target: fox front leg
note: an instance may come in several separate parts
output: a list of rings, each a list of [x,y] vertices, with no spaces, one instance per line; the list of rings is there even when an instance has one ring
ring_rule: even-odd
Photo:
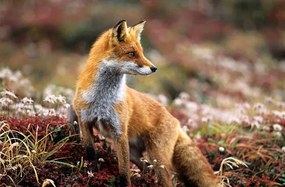
[[[86,153],[87,160],[92,161],[97,161],[97,157],[96,152],[94,146],[94,139],[92,129],[92,124],[90,123],[85,123],[80,120],[79,119],[80,136],[82,145],[84,146]]]
[[[126,134],[122,134],[124,135],[121,135],[115,139],[115,145],[118,159],[119,169],[119,173],[120,187],[125,187],[130,185],[131,184],[130,180],[129,169],[129,147],[128,138]]]

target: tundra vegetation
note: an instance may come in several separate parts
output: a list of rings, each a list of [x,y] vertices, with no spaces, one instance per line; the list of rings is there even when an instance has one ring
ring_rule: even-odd
[[[284,1],[268,1],[255,0],[249,1],[218,1],[214,4],[209,1],[176,4],[171,1],[156,2],[142,1],[138,4],[126,1],[116,4],[84,0],[67,3],[63,0],[58,1],[44,0],[41,5],[31,1],[2,1],[0,14],[3,19],[0,25],[0,172],[0,186],[44,186],[48,183],[52,186],[116,186],[118,181],[118,163],[111,145],[100,135],[96,136],[95,141],[98,153],[98,163],[86,161],[83,148],[80,143],[77,123],[67,123],[67,109],[72,98],[77,76],[86,61],[88,50],[98,34],[118,21],[111,19],[109,15],[126,19],[130,22],[136,23],[141,17],[146,17],[147,23],[142,40],[146,55],[159,69],[156,73],[147,77],[129,77],[128,83],[131,87],[147,93],[165,105],[170,112],[180,121],[183,129],[196,143],[226,186],[240,187],[255,186],[285,186],[285,74],[284,53],[285,49],[284,16]],[[141,172],[135,165],[131,165],[131,178],[133,186],[158,186],[153,168],[157,167],[156,162],[145,157],[140,160],[146,166]],[[174,173],[173,181],[176,186],[181,186]],[[35,12],[45,16],[32,16]],[[55,8],[47,10],[50,5]]]

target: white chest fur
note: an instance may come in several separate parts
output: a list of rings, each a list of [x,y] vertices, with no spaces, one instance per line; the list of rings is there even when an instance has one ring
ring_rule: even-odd
[[[123,100],[125,96],[126,79],[125,75],[121,74],[120,71],[113,66],[107,61],[101,63],[99,70],[95,76],[95,82],[92,86],[90,90],[82,93],[82,99],[90,105],[90,108],[81,110],[81,120],[84,122],[107,121],[116,134],[120,134],[121,132],[118,115],[114,109],[114,105],[119,102]]]

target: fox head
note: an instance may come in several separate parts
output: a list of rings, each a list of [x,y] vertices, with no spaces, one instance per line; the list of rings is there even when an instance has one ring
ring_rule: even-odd
[[[107,61],[107,65],[114,68],[118,71],[123,74],[144,75],[148,75],[156,71],[158,69],[143,55],[143,49],[140,42],[141,34],[144,27],[145,21],[140,22],[132,27],[127,27],[127,21],[123,20],[118,23],[110,30],[109,41],[109,57]]]

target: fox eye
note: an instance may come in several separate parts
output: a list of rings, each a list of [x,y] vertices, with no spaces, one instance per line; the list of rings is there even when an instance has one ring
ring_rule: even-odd
[[[134,57],[135,56],[135,52],[129,52],[128,55],[130,57]]]

